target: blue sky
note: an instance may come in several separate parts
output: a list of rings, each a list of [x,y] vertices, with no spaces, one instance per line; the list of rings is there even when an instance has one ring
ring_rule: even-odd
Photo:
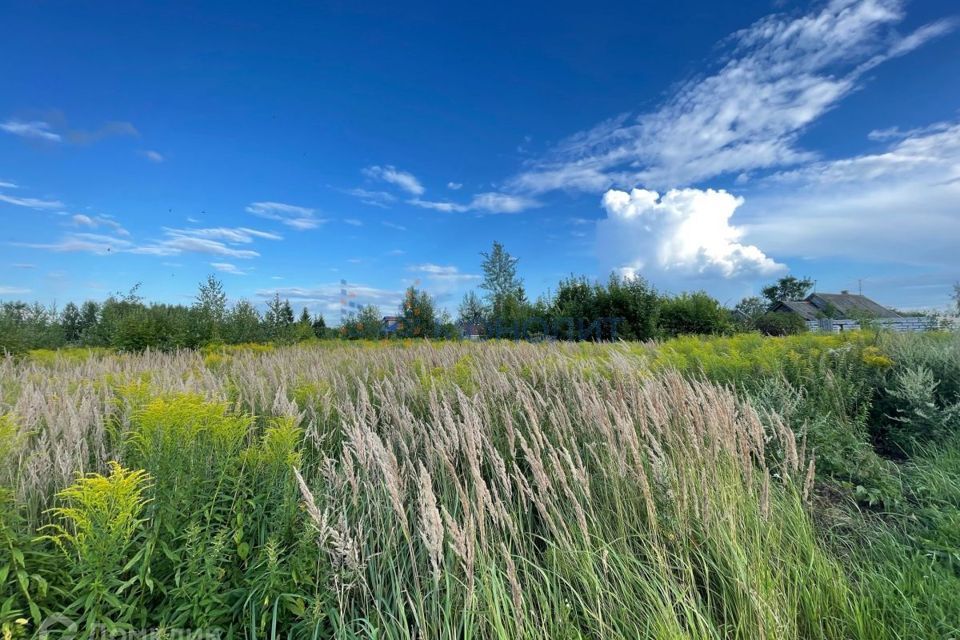
[[[960,8],[951,0],[876,0],[707,2],[393,3],[126,3],[14,2],[5,4],[0,72],[0,297],[56,302],[105,297],[139,282],[147,299],[186,303],[207,273],[218,273],[231,296],[261,303],[275,292],[336,322],[341,278],[348,281],[356,303],[372,302],[391,312],[405,287],[416,282],[453,311],[463,293],[477,285],[481,252],[498,239],[515,255],[532,298],[571,272],[599,278],[612,271],[644,276],[666,292],[705,288],[729,305],[785,272],[814,277],[820,290],[858,289],[891,306],[945,307],[951,284],[960,276]]]

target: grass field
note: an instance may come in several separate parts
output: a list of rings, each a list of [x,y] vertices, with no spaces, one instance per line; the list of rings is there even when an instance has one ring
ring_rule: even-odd
[[[960,638],[960,336],[943,334],[897,336],[858,334],[842,336],[682,338],[660,344],[322,342],[293,347],[255,346],[175,353],[41,352],[0,361],[0,624],[4,639],[34,636],[38,629],[80,637],[132,637],[159,628],[159,637],[331,638]]]

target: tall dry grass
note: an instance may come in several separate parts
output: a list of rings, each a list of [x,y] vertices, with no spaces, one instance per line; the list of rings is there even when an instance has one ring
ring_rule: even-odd
[[[84,473],[105,472],[113,459],[151,474],[151,488],[140,538],[144,551],[114,573],[136,585],[137,607],[125,612],[124,624],[222,627],[238,634],[307,637],[463,638],[651,637],[744,638],[869,637],[864,608],[840,567],[818,544],[807,511],[815,461],[802,443],[774,412],[759,413],[730,389],[648,368],[655,347],[548,344],[452,344],[356,344],[216,353],[143,354],[0,362],[0,411],[14,426],[1,466],[31,529],[56,519],[57,495]],[[36,599],[52,610],[59,604],[54,596]]]

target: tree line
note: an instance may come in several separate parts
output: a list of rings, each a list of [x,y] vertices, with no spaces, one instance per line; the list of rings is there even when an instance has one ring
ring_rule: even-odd
[[[481,253],[482,279],[478,290],[466,293],[454,318],[450,317],[427,292],[415,287],[408,288],[390,326],[385,323],[381,308],[367,304],[338,328],[327,327],[321,314],[311,315],[306,307],[297,315],[289,301],[275,294],[262,313],[247,299],[229,305],[222,283],[212,275],[200,284],[192,305],[146,303],[139,294],[139,285],[124,294],[117,293],[100,302],[69,303],[60,309],[22,302],[0,303],[0,351],[19,352],[31,349],[73,346],[104,347],[125,350],[195,348],[217,343],[234,344],[257,342],[290,343],[313,339],[458,338],[465,334],[491,338],[587,340],[647,340],[684,334],[716,334],[755,330],[776,336],[805,331],[805,323],[793,314],[769,313],[769,308],[778,300],[803,298],[814,284],[808,279],[786,277],[760,291],[763,297],[745,298],[732,311],[703,291],[670,295],[659,292],[642,277],[626,278],[613,274],[604,282],[573,275],[560,281],[556,289],[530,301],[518,272],[519,260],[496,241],[489,252]]]
[[[804,298],[813,286],[813,280],[788,276],[763,289],[760,297],[743,299],[733,310],[724,308],[719,301],[702,291],[670,295],[659,292],[642,277],[626,278],[613,274],[604,282],[573,275],[561,280],[555,289],[533,300],[529,299],[522,279],[518,274],[519,259],[508,252],[500,242],[494,242],[490,251],[481,253],[482,279],[478,291],[469,291],[461,301],[455,321],[435,311],[436,307],[429,295],[414,288],[407,289],[395,331],[389,331],[376,321],[381,317],[380,309],[372,305],[361,308],[355,318],[339,330],[343,336],[373,338],[387,334],[403,337],[447,337],[466,334],[489,338],[553,338],[567,340],[647,340],[684,334],[717,334],[756,330],[773,335],[785,335],[805,331],[806,324],[793,314],[770,313],[769,309],[779,300]]]
[[[70,346],[102,347],[133,351],[149,348],[163,350],[200,347],[218,343],[234,344],[256,342],[288,343],[327,336],[328,330],[321,315],[311,316],[305,307],[298,317],[289,302],[276,295],[267,304],[263,314],[248,300],[240,300],[229,307],[222,283],[212,275],[200,285],[193,305],[177,305],[145,302],[138,292],[139,284],[126,293],[112,295],[102,302],[86,301],[80,305],[70,302],[60,310],[34,303],[6,302],[0,305],[0,351],[17,352],[41,348],[53,349]]]

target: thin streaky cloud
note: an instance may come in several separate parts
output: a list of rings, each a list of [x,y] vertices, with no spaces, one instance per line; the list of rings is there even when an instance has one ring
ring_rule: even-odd
[[[31,289],[27,288],[14,286],[4,285],[0,285],[0,296],[5,295],[22,295],[30,293]]]
[[[400,170],[391,165],[380,166],[374,165],[363,169],[362,173],[369,178],[385,182],[393,185],[409,193],[414,196],[421,196],[425,191],[425,189],[417,178],[412,174],[408,172]]]
[[[170,235],[203,238],[221,241],[232,244],[251,244],[256,238],[278,241],[284,237],[275,233],[244,227],[229,228],[225,227],[215,227],[213,228],[190,228],[186,229],[176,228],[163,228],[164,232]]]
[[[396,201],[396,197],[388,192],[382,191],[374,191],[357,187],[350,189],[343,190],[343,192],[357,198],[365,204],[383,208],[387,208]]]
[[[0,124],[0,129],[6,132],[20,137],[45,141],[50,142],[61,142],[62,136],[52,131],[49,123],[42,121],[23,121],[12,119]]]
[[[248,272],[236,266],[235,264],[223,262],[211,262],[210,265],[216,270],[221,273],[244,276],[249,274]]]
[[[908,53],[955,28],[954,21],[938,21],[901,36],[895,28],[904,18],[903,0],[833,0],[816,11],[798,17],[781,14],[771,15],[732,35],[725,43],[730,53],[715,72],[682,83],[658,110],[637,115],[623,114],[568,138],[507,182],[509,191],[534,194],[557,190],[599,192],[612,186],[666,188],[689,185],[721,175],[797,165],[815,159],[815,154],[798,146],[800,132],[861,86],[865,73],[888,60]]]
[[[411,205],[427,209],[448,213],[478,212],[483,213],[518,213],[533,208],[541,206],[540,202],[533,198],[527,196],[494,192],[487,192],[474,195],[470,202],[464,204],[448,201],[433,201],[416,198],[406,201]]]
[[[12,205],[39,210],[50,210],[61,209],[65,206],[60,200],[44,200],[30,197],[22,198],[15,197],[0,193],[0,202],[4,202]]]
[[[297,230],[315,229],[327,220],[315,217],[316,210],[312,208],[271,201],[262,201],[249,204],[246,208],[247,212],[266,219],[273,220]]]

